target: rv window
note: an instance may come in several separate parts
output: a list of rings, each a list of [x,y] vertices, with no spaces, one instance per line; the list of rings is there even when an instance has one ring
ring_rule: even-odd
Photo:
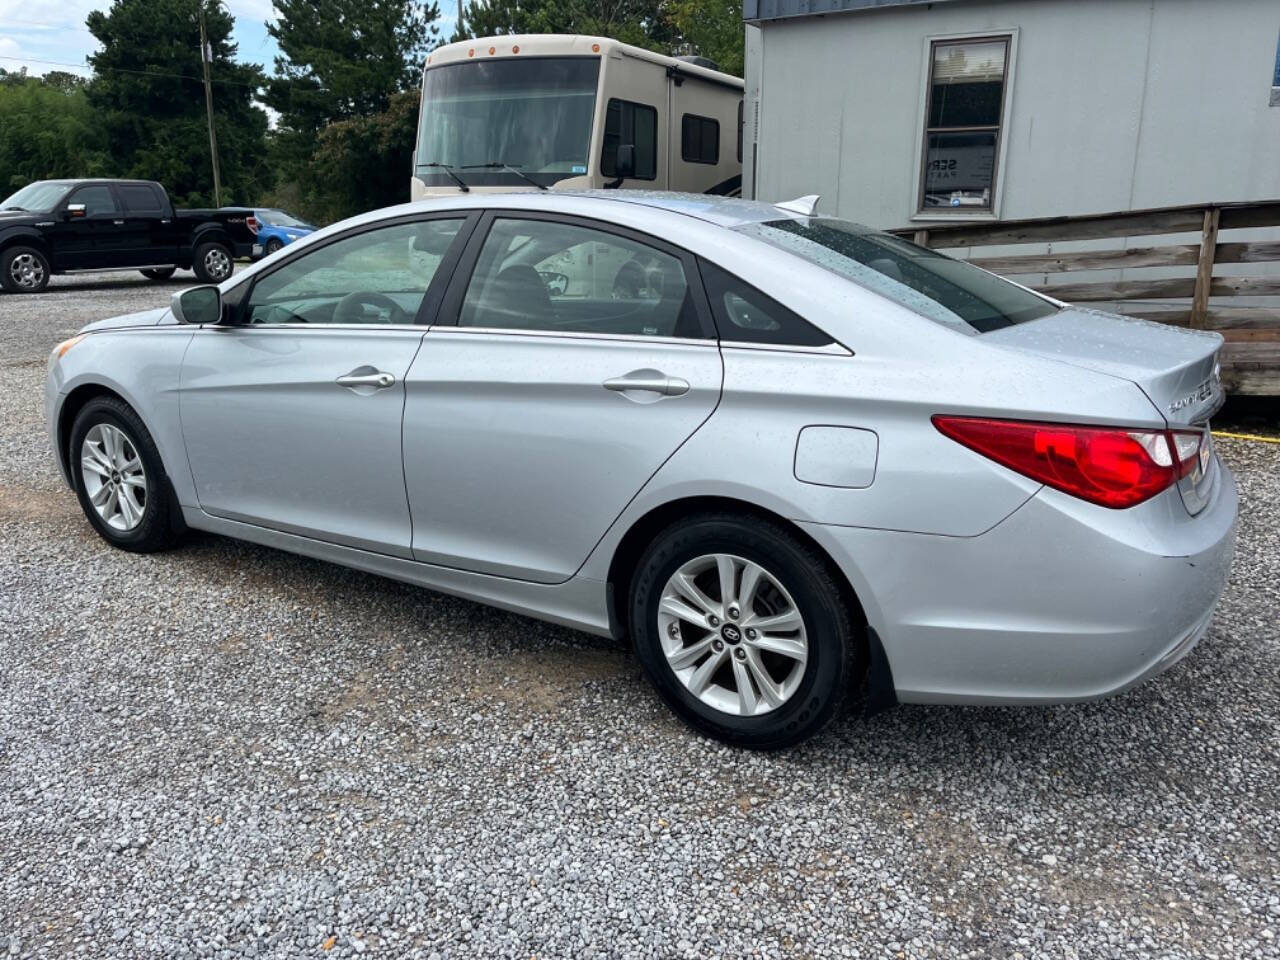
[[[932,43],[920,204],[921,211],[955,208],[958,212],[992,210],[1007,77],[1010,40],[1009,36]]]
[[[657,171],[657,110],[651,106],[613,98],[608,101],[601,159],[601,174],[607,177],[616,177],[616,163],[617,153],[619,145],[632,144],[635,148],[635,170],[631,179],[646,180],[655,180]]]
[[[715,164],[719,162],[719,123],[714,119],[685,113],[682,118],[682,133],[681,154],[683,161],[696,163]]]

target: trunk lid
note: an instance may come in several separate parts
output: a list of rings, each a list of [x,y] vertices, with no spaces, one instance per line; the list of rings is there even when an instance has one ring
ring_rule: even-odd
[[[1178,483],[1185,505],[1192,514],[1197,513],[1209,502],[1217,476],[1216,459],[1212,457],[1208,421],[1226,399],[1220,380],[1218,352],[1224,340],[1218,333],[1192,330],[1080,308],[1067,308],[1055,314],[981,335],[983,340],[1003,347],[1053,359],[1131,381],[1144,392],[1172,428],[1197,430],[1202,433],[1200,462],[1194,472]]]

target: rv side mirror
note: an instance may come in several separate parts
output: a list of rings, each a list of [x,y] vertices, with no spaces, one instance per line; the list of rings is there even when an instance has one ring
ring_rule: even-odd
[[[623,144],[618,147],[615,164],[615,176],[620,179],[635,177],[635,144]]]
[[[72,204],[68,204],[65,210],[65,215],[67,219],[84,218],[87,214],[87,209],[85,204],[81,203],[76,203]]]
[[[222,304],[219,290],[216,286],[206,285],[191,288],[174,294],[171,300],[171,310],[179,323],[190,324],[216,324],[222,319]]]

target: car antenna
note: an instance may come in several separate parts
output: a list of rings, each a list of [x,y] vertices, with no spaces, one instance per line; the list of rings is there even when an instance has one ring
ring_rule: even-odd
[[[817,205],[820,199],[818,194],[804,196],[788,201],[775,203],[776,208],[808,217],[815,215]]]

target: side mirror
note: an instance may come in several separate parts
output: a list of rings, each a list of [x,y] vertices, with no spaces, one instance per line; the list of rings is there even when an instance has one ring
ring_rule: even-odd
[[[632,178],[635,174],[635,144],[624,144],[618,146],[615,163],[615,176],[619,179]]]
[[[217,324],[222,318],[222,303],[219,289],[215,286],[207,285],[194,287],[174,294],[171,300],[171,310],[180,324]]]
[[[85,204],[81,203],[68,204],[65,210],[66,217],[69,219],[84,218],[87,214],[87,209]]]

